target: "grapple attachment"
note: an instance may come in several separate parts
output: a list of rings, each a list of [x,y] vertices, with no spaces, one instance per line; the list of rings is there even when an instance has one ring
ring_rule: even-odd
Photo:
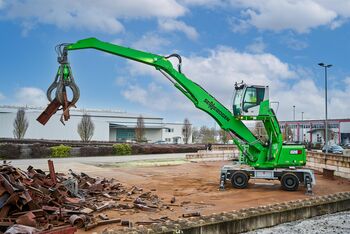
[[[55,48],[58,53],[58,57],[59,67],[57,73],[53,82],[49,87],[47,91],[47,97],[50,102],[48,106],[44,111],[37,119],[41,124],[45,125],[54,113],[55,114],[58,110],[63,110],[60,120],[63,124],[70,118],[69,110],[71,107],[75,107],[75,104],[78,100],[80,96],[80,91],[74,80],[73,74],[67,58],[67,52],[65,48],[66,44],[62,44]],[[72,93],[72,99],[68,101],[67,89],[71,89]],[[54,91],[54,98],[51,96]]]

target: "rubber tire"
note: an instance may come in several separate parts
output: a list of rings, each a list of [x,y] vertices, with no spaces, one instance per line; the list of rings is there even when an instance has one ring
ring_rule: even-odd
[[[231,180],[232,186],[235,188],[242,189],[246,188],[248,185],[249,178],[247,174],[245,172],[241,171],[237,171],[232,175]]]
[[[291,173],[286,173],[282,176],[281,181],[281,185],[283,190],[290,191],[296,191],[298,189],[299,185],[299,180],[297,176],[295,174]]]

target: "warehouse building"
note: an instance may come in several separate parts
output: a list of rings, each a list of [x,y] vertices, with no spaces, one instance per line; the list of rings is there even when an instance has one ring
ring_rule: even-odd
[[[291,141],[308,142],[315,143],[324,144],[325,140],[325,120],[298,120],[294,121],[279,121],[281,128],[282,132],[284,132],[286,127],[290,128],[292,135]],[[350,119],[329,119],[328,121],[329,139],[330,143],[337,144],[343,144],[350,143]]]
[[[45,126],[41,125],[36,119],[42,112],[44,108],[9,106],[0,106],[0,138],[13,138],[13,123],[19,108],[24,108],[29,125],[24,138],[31,139],[71,140],[81,140],[77,131],[77,127],[84,113],[90,115],[95,127],[94,135],[91,140],[98,141],[127,142],[131,142],[135,141],[135,131],[137,119],[140,115],[117,111],[110,110],[76,109],[71,109],[69,121],[64,125],[60,122],[61,114],[61,110],[53,116]],[[157,117],[143,116],[145,129],[145,140],[150,143],[158,142],[165,143],[176,143],[180,144],[184,143],[182,132],[183,123],[166,123],[162,117]],[[189,137],[189,143],[191,143],[192,137]]]

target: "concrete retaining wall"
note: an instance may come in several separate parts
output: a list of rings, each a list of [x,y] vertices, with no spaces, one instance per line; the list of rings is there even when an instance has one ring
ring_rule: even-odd
[[[212,150],[199,150],[195,153],[192,153],[186,154],[186,159],[191,161],[193,160],[198,161],[203,160],[203,161],[207,160],[211,161],[220,160],[234,160],[239,158],[239,151],[236,145],[228,144],[222,144],[220,145],[212,145]]]
[[[169,221],[163,223],[153,224],[149,226],[140,226],[112,232],[113,233],[170,233],[201,234],[212,234],[235,233],[250,231],[261,228],[271,227],[282,223],[289,222],[342,211],[350,210],[350,192],[342,192],[336,194],[314,197],[303,200],[299,200],[245,209],[229,212],[223,212],[219,214],[213,214],[208,216],[194,217],[187,219],[179,219],[173,222]]]
[[[326,154],[318,152],[308,152],[307,155],[307,164],[306,166],[312,169],[323,172],[323,169],[333,170],[334,171],[334,175],[350,179],[350,157],[348,156],[341,155],[337,154]]]
[[[234,150],[214,150],[210,151],[204,150],[199,150],[197,151],[199,152],[186,154],[186,158],[187,160],[202,159],[210,159],[225,160],[229,160],[238,159],[239,157],[239,153],[237,149]]]

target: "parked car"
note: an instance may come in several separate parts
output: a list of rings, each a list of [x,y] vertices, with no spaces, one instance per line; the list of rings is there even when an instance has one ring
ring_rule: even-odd
[[[161,140],[154,142],[154,144],[171,144],[169,142]]]
[[[341,146],[337,145],[328,145],[328,153],[339,154],[343,154],[344,149]],[[323,145],[322,152],[326,152],[326,146],[324,146]]]

